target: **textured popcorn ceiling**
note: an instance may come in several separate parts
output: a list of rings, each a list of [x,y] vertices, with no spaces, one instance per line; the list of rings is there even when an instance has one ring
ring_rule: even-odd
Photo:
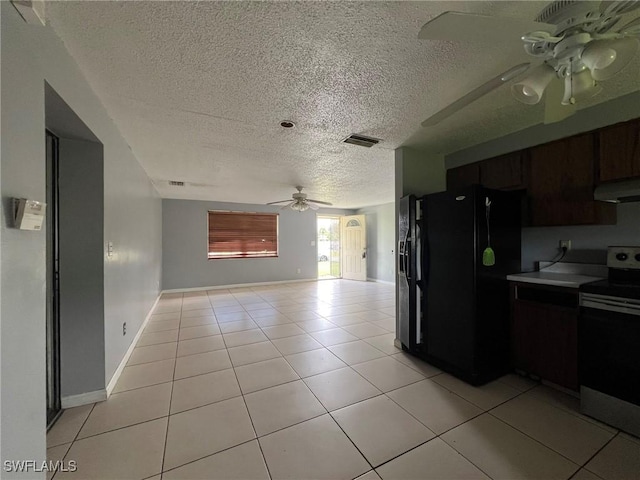
[[[504,86],[433,128],[420,129],[421,121],[480,84],[526,58],[518,39],[498,44],[487,41],[470,44],[416,39],[422,24],[447,9],[532,19],[547,2],[516,1],[512,2],[159,2],[48,2],[47,18],[75,59],[163,197],[261,203],[289,198],[299,183],[312,198],[333,202],[336,206],[353,208],[393,201],[394,149],[403,145],[418,146],[431,152],[448,153],[542,122],[543,106],[528,107],[517,103]],[[638,89],[637,77],[640,66],[638,56],[624,74],[603,83],[605,91],[591,103],[604,101]],[[379,145],[369,149],[340,143],[351,132],[383,139]],[[284,119],[294,120],[298,127],[287,131],[278,125]],[[184,189],[167,185],[168,179],[188,182]]]

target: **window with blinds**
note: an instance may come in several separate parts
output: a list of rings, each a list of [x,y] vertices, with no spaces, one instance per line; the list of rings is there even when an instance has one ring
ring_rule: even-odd
[[[208,259],[278,257],[278,214],[272,213],[259,213],[216,211],[208,211]]]

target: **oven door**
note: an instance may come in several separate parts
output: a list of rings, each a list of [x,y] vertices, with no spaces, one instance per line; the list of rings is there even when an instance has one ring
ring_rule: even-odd
[[[640,342],[640,300],[622,299],[600,295],[581,293],[581,312],[578,332],[579,344],[579,376],[581,385],[591,389],[640,406]]]

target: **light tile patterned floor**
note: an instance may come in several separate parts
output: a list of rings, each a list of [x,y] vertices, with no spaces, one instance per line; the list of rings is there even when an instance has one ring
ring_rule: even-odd
[[[513,374],[477,389],[394,347],[394,287],[378,283],[331,280],[315,282],[163,295],[111,397],[106,402],[67,410],[47,436],[50,460],[76,460],[79,470],[75,473],[57,472],[56,480],[68,478],[135,479],[385,479],[640,479],[640,440],[578,414],[577,399]]]

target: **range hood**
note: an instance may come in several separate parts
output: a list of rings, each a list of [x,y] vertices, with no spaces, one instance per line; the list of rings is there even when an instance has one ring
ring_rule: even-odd
[[[640,202],[640,179],[632,180],[600,185],[594,190],[594,199],[596,200],[617,203]]]

